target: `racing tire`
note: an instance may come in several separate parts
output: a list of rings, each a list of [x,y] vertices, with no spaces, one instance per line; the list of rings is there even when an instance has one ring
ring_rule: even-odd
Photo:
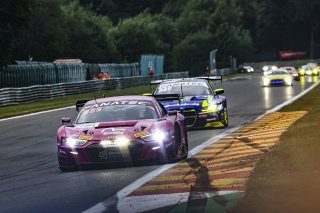
[[[75,171],[78,169],[75,167],[60,167],[58,168],[62,171],[60,172],[70,172]]]
[[[221,121],[224,126],[224,127],[228,127],[228,116],[227,107],[226,109],[225,107],[224,112],[223,120]]]
[[[174,163],[187,156],[179,157],[179,148],[181,144],[181,132],[180,128],[177,124],[175,125],[174,138],[175,141],[173,147],[170,149],[163,149],[164,153],[165,154],[161,154],[160,158],[160,162],[163,163]]]

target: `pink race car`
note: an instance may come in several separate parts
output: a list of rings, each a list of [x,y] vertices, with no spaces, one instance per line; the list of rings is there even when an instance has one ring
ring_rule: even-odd
[[[57,138],[59,168],[63,171],[72,170],[84,165],[99,164],[105,164],[117,162],[131,162],[143,160],[147,161],[152,160],[159,160],[165,162],[173,162],[187,157],[188,153],[188,142],[184,116],[176,111],[166,112],[165,108],[153,97],[139,96],[121,96],[85,101],[78,101],[76,105],[78,110],[82,107],[74,123],[70,123],[70,118],[62,118],[63,125],[58,129]],[[167,97],[161,97],[164,101]],[[169,99],[172,100],[172,94]],[[177,100],[179,99],[177,94]]]

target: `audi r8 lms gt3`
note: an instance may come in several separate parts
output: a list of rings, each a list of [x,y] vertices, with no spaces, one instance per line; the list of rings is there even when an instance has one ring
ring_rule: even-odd
[[[283,85],[292,86],[293,84],[293,77],[287,71],[283,70],[274,70],[264,73],[264,75],[262,77],[262,85],[265,86],[279,86]]]
[[[77,102],[77,108],[83,107],[79,113],[74,123],[70,124],[70,118],[62,118],[63,125],[58,129],[57,138],[59,168],[63,171],[72,169],[90,164],[106,164],[114,162],[130,162],[142,160],[158,160],[168,162],[175,161],[187,157],[188,151],[188,142],[184,117],[176,111],[171,111],[167,113],[161,104],[153,97],[137,96],[124,96],[120,97],[112,97],[86,101],[81,101]]]
[[[227,101],[226,97],[222,96],[224,89],[219,89],[213,90],[211,86],[208,82],[208,80],[217,80],[222,81],[221,75],[216,77],[205,77],[182,79],[158,81],[151,83],[160,83],[154,93],[155,97],[158,95],[164,95],[177,94],[181,97],[179,101],[175,100],[167,100],[161,101],[162,104],[166,109],[168,111],[176,110],[185,116],[185,120],[187,127],[191,128],[216,127],[224,127],[228,126]]]

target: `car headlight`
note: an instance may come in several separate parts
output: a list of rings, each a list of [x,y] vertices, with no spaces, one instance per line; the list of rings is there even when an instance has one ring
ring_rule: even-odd
[[[86,140],[77,139],[71,138],[67,138],[66,141],[67,146],[71,147],[72,148],[76,147],[80,147],[86,143],[88,141]]]
[[[264,78],[263,81],[264,86],[265,85],[269,85],[270,83],[270,79],[268,78]]]
[[[216,111],[218,107],[219,106],[215,103],[211,103],[208,107],[208,110],[212,111]]]
[[[303,70],[302,68],[300,71],[301,74],[304,74],[305,72],[304,68]]]
[[[168,133],[161,131],[157,131],[154,133],[149,135],[143,136],[141,138],[146,141],[149,142],[158,142],[160,143],[164,141],[167,137]]]
[[[275,70],[278,68],[276,66],[271,66],[273,67],[270,69]]]
[[[115,143],[119,146],[127,146],[129,143],[129,139],[125,137],[118,137],[120,138],[116,138]]]
[[[264,72],[268,71],[268,66],[264,66],[263,69]]]
[[[286,84],[291,85],[292,83],[292,81],[291,77],[286,77],[285,80]]]

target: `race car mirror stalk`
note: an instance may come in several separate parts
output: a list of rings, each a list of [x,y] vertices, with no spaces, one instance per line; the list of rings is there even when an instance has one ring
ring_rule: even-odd
[[[175,116],[175,120],[177,120],[177,113],[179,113],[175,110],[171,110],[173,111],[168,111],[167,114],[167,116]]]

